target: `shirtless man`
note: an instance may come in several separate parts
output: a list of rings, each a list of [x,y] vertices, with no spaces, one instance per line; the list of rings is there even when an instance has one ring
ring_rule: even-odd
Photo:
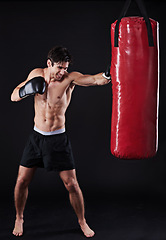
[[[48,54],[47,61],[47,67],[43,69],[37,68],[31,71],[26,80],[17,86],[14,90],[11,96],[11,101],[19,101],[30,95],[34,95],[34,105],[35,111],[34,124],[34,128],[25,147],[19,168],[18,175],[14,192],[16,213],[16,218],[13,233],[16,236],[23,236],[23,214],[28,194],[28,186],[38,166],[39,167],[43,167],[49,171],[52,170],[57,170],[65,186],[69,193],[70,202],[78,218],[78,222],[83,232],[86,237],[93,237],[95,233],[88,225],[85,220],[83,196],[76,177],[76,173],[72,151],[69,139],[65,131],[65,112],[70,102],[72,93],[74,89],[75,85],[85,86],[102,85],[109,83],[111,77],[108,69],[105,73],[101,73],[94,75],[84,75],[78,72],[74,72],[68,73],[67,70],[71,61],[71,56],[66,48],[57,46],[51,49]]]

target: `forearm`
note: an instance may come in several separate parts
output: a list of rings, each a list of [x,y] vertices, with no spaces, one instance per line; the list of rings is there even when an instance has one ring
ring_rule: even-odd
[[[23,82],[18,85],[13,91],[11,95],[11,101],[17,101],[15,102],[22,100],[22,98],[20,98],[19,91],[22,86],[24,86],[27,80]]]
[[[19,95],[19,89],[21,88],[16,87],[12,93],[11,96],[11,101],[16,101],[16,102],[21,100],[21,99]]]
[[[95,80],[96,85],[104,85],[108,84],[111,80],[104,77],[103,78],[103,73],[100,73],[94,76],[96,76],[96,82]]]
[[[95,75],[84,75],[83,78],[83,82],[87,82],[87,85],[85,86],[95,86],[108,84],[110,81],[111,80],[109,80],[104,77],[103,78],[103,73],[99,73]]]
[[[80,86],[91,86],[104,85],[109,83],[111,81],[107,79],[102,76],[103,73],[99,73],[94,75],[85,75],[78,73],[71,73],[74,75],[72,75],[74,79],[73,83]]]

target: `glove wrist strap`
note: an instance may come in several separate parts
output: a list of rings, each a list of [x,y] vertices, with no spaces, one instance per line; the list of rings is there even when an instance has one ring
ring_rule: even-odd
[[[102,76],[107,79],[110,80],[111,80],[111,76],[106,76],[104,72],[102,75]]]

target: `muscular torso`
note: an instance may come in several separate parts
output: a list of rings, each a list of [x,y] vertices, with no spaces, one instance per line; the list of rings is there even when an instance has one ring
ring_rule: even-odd
[[[37,128],[43,131],[44,131],[48,132],[57,130],[65,127],[65,113],[71,99],[71,95],[74,88],[74,84],[72,84],[70,78],[69,80],[68,75],[67,75],[60,81],[56,81],[50,82],[47,86],[44,94],[43,95],[37,94],[35,95],[35,99],[34,103],[35,107],[35,112],[34,123]]]

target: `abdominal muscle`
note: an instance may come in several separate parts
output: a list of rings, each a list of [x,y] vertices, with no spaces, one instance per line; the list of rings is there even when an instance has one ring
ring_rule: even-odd
[[[56,91],[58,87],[55,88],[55,91],[51,86],[51,90],[49,90],[49,86],[44,95],[36,94],[35,99],[35,114],[34,121],[35,127],[36,127],[42,131],[49,132],[64,128],[65,128],[65,113],[70,101],[71,97],[72,89],[69,88],[61,94],[56,94]]]
[[[34,119],[34,123],[36,127],[42,131],[49,132],[64,128],[65,128],[65,115],[62,113],[57,113],[56,110],[52,111],[48,110],[47,107],[44,109],[36,110],[35,118]]]

